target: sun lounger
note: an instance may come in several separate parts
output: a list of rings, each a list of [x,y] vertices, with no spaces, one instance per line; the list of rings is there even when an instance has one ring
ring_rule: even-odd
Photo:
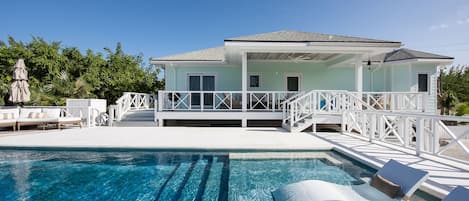
[[[394,160],[390,160],[375,174],[389,181],[400,186],[400,192],[401,196],[397,199],[393,199],[372,186],[368,183],[360,185],[356,185],[348,186],[336,184],[318,180],[308,180],[286,185],[272,192],[275,201],[306,201],[339,200],[343,201],[370,200],[408,200],[410,197],[428,177],[428,172],[412,168],[402,164]]]
[[[22,125],[23,126],[28,126],[35,125],[42,126],[44,130],[47,119],[47,114],[43,113],[41,108],[21,108],[19,113],[19,117],[17,120],[17,126],[18,130],[20,130]]]
[[[19,116],[19,109],[17,108],[13,108],[11,109],[1,109],[0,112],[0,127],[12,127],[14,131],[16,129],[16,125],[17,119]]]
[[[442,201],[460,201],[469,200],[469,189],[467,189],[462,186],[458,186],[450,192]]]
[[[67,117],[67,114],[64,114],[64,116],[61,115],[61,109],[59,108],[44,108],[42,111],[46,113],[48,117],[48,120],[45,122],[49,124],[53,124],[57,125],[57,129],[61,129],[62,126],[69,125],[76,125],[80,126],[81,129],[82,125],[82,119],[79,117],[73,117],[69,115]]]

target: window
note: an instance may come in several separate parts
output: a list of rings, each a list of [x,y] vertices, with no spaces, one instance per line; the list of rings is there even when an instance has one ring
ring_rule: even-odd
[[[249,79],[250,81],[250,85],[248,86],[253,87],[260,87],[260,76],[258,75],[250,75]]]
[[[428,92],[428,74],[418,74],[418,91],[421,92]]]
[[[287,91],[299,91],[299,77],[297,76],[288,76],[287,79]]]

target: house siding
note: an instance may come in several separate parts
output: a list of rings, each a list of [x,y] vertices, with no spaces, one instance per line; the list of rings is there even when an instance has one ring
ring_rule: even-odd
[[[355,74],[353,66],[345,67],[331,68],[321,63],[270,62],[248,62],[248,75],[253,74],[260,75],[260,86],[252,88],[248,86],[248,90],[265,91],[281,91],[286,90],[286,76],[290,74],[301,74],[301,89],[305,91],[317,89],[332,90],[355,90]],[[435,64],[398,64],[394,65],[384,64],[380,67],[379,65],[373,65],[370,69],[364,66],[363,71],[363,91],[394,91],[398,92],[411,91],[417,91],[417,85],[418,81],[417,74],[421,72],[429,73],[430,82],[429,89],[431,94],[436,96],[436,89],[437,69]],[[187,90],[187,76],[190,74],[210,74],[216,76],[216,90],[221,91],[230,90],[237,91],[241,90],[241,66],[233,65],[193,66],[184,66],[172,65],[165,68],[166,90]]]
[[[237,67],[220,65],[216,66],[180,66],[175,65],[166,67],[165,72],[165,83],[165,90],[178,90],[183,91],[188,90],[187,78],[189,74],[206,74],[215,75],[215,84],[216,82],[215,90],[222,91],[233,91],[241,89],[241,68]]]

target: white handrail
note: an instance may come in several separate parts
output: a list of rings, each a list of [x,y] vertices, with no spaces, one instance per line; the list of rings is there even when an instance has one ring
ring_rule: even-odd
[[[442,157],[454,159],[460,161],[469,158],[469,149],[466,144],[462,141],[466,136],[469,136],[469,129],[458,135],[454,133],[450,128],[443,123],[444,121],[469,122],[469,117],[462,117],[424,114],[400,112],[378,111],[365,111],[344,111],[342,119],[342,133],[352,134],[352,136],[359,135],[366,138],[370,141],[377,141],[414,150],[416,155],[424,153]],[[460,148],[459,154],[453,154],[447,150]]]
[[[242,111],[242,91],[158,91],[158,110],[161,111]],[[282,109],[282,102],[294,95],[298,92],[284,91],[247,91],[247,98],[246,102],[248,111],[263,111],[280,112]]]
[[[153,108],[155,100],[155,96],[152,94],[144,93],[128,92],[124,92],[124,94],[119,98],[117,100],[113,106],[108,109],[112,110],[111,109],[116,111],[110,112],[110,114],[114,114],[115,115],[111,118],[120,121],[125,114],[129,111],[135,109],[146,109]]]
[[[286,103],[288,105],[282,109],[284,114],[283,123],[285,124],[289,123],[290,129],[297,123],[315,114],[321,113],[326,114],[340,114],[344,111],[348,110],[363,109],[373,109],[364,102],[359,98],[352,93],[344,90],[313,90],[299,97]]]

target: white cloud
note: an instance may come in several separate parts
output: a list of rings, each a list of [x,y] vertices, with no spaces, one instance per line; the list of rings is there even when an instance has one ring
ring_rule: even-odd
[[[440,29],[445,29],[449,27],[449,25],[445,24],[441,24],[437,25],[433,25],[429,27],[429,30],[432,31]]]
[[[469,24],[469,18],[467,18],[463,19],[457,20],[457,24],[461,25],[464,24]]]

